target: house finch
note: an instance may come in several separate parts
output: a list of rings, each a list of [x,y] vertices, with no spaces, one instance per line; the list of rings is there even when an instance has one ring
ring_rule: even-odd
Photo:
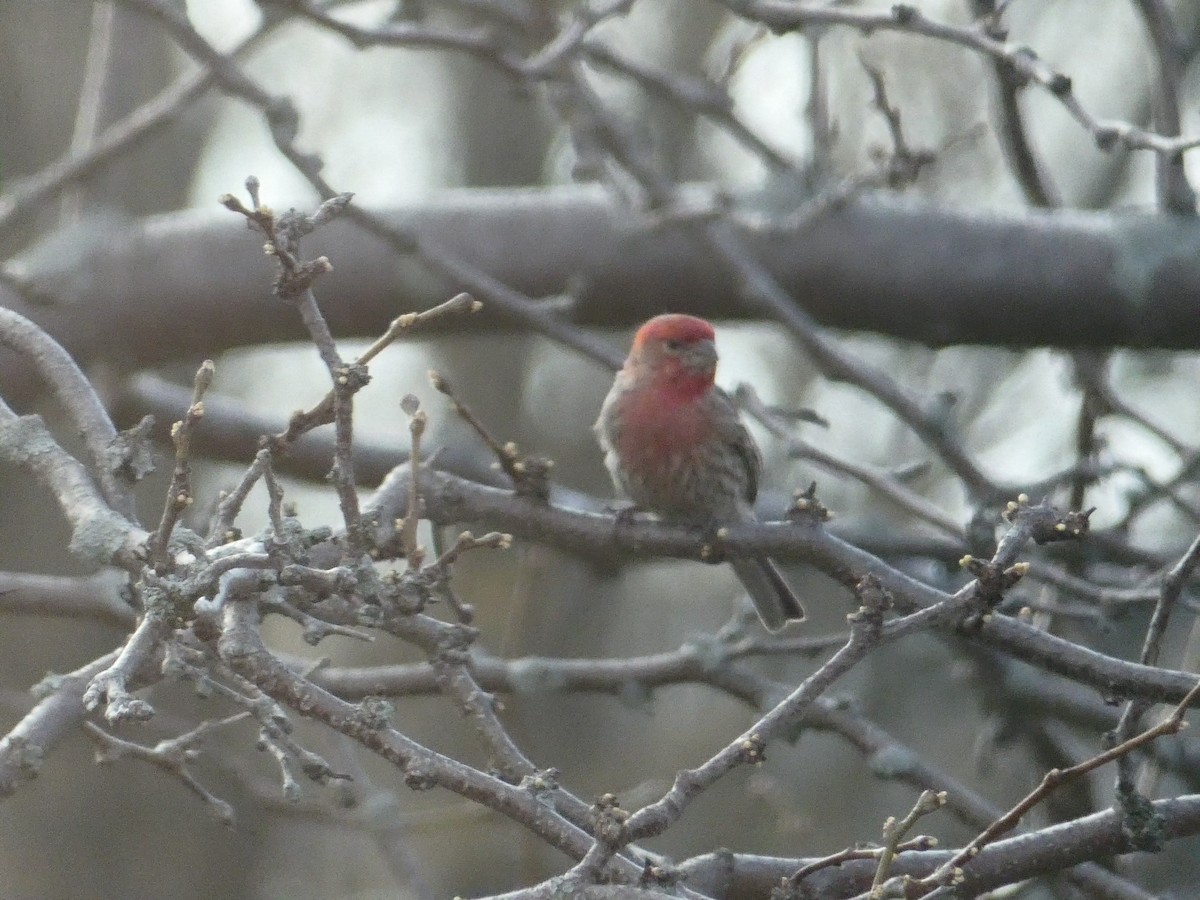
[[[705,526],[757,520],[753,509],[762,463],[760,453],[728,395],[713,383],[717,361],[712,325],[693,316],[673,314],[653,317],[638,330],[624,367],[617,375],[594,427],[615,487],[638,507],[673,521]],[[804,617],[803,608],[771,560],[758,556],[731,560],[731,564],[749,594],[764,625],[773,631]]]

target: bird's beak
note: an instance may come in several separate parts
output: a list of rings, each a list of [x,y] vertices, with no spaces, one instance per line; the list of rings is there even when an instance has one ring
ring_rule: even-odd
[[[709,372],[715,370],[718,358],[714,342],[710,340],[701,340],[688,345],[683,357],[684,364],[691,370],[701,372]]]

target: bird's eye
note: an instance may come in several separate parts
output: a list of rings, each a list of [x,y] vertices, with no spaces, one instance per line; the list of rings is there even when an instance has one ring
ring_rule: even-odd
[[[673,352],[677,352],[683,349],[683,342],[677,339],[669,339],[664,342],[667,349]]]

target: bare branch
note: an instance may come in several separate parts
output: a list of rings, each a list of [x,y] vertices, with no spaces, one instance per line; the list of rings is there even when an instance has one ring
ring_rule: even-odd
[[[172,429],[172,437],[175,447],[175,465],[171,482],[168,488],[163,513],[159,525],[148,550],[151,564],[161,576],[172,568],[173,564],[170,557],[169,544],[176,523],[181,514],[194,502],[190,483],[191,471],[191,440],[192,432],[204,415],[203,398],[216,372],[212,360],[205,360],[195,375],[191,402],[183,419],[176,422]]]
[[[30,363],[63,406],[75,427],[84,438],[91,456],[91,462],[105,499],[117,511],[128,517],[133,516],[133,502],[130,490],[132,479],[117,480],[120,460],[114,459],[113,446],[117,438],[117,432],[94,389],[70,354],[56,341],[34,323],[9,309],[0,308],[0,343],[17,351]]]
[[[86,716],[80,699],[85,688],[98,673],[111,665],[118,658],[115,650],[66,675],[54,675],[43,682],[43,691],[37,703],[0,741],[0,797],[10,796],[22,782],[36,777],[45,758],[55,746],[75,730]]]

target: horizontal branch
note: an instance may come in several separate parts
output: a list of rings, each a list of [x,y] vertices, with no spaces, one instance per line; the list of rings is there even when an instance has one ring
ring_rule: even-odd
[[[929,607],[947,600],[949,595],[912,577],[871,554],[829,533],[823,526],[805,522],[775,522],[733,525],[723,530],[719,548],[712,546],[711,538],[686,527],[645,520],[622,523],[613,516],[543,504],[502,489],[476,484],[446,473],[422,469],[422,498],[428,518],[438,524],[472,524],[595,558],[609,557],[613,562],[657,556],[716,561],[724,555],[743,555],[752,550],[783,561],[806,562],[849,589],[869,572],[900,601],[915,607]],[[1091,650],[1007,616],[994,615],[962,635],[1047,671],[1090,685],[1108,694],[1148,699],[1157,702],[1179,702],[1195,684],[1194,675],[1128,662]],[[407,506],[408,469],[400,466],[382,484],[370,506],[382,522],[394,522]]]
[[[81,577],[60,576],[0,571],[0,613],[46,617],[75,618],[98,622],[128,630],[136,623],[135,609],[120,598],[120,588],[127,579],[116,570],[106,569],[93,575]]]
[[[964,878],[959,895],[972,896],[1023,879],[1053,874],[1079,863],[1134,851],[1136,847],[1118,811],[1108,810],[999,841],[985,848],[963,869]],[[703,892],[715,892],[720,884],[724,895],[765,896],[783,878],[787,878],[808,860],[785,859],[724,852],[720,855],[699,856],[680,865],[690,887]],[[816,874],[806,883],[821,896],[848,896],[869,888],[876,866],[874,861],[852,861]],[[1153,802],[1154,812],[1162,817],[1164,839],[1169,841],[1196,834],[1200,829],[1200,795],[1189,795]],[[899,855],[891,867],[892,874],[920,877],[932,871],[951,855],[946,851],[918,851]]]
[[[933,345],[957,344],[1199,348],[1200,223],[1193,219],[1149,215],[1052,211],[972,212],[880,195],[857,199],[797,228],[749,233],[747,246],[808,312],[825,325],[883,333]],[[270,290],[271,268],[237,224],[220,214],[214,201],[212,213],[201,211],[149,218],[120,235],[98,232],[71,254],[33,254],[31,258],[54,259],[55,271],[29,265],[28,277],[71,304],[33,308],[0,288],[0,302],[39,322],[83,362],[102,357],[131,367],[212,355],[226,347],[306,337]],[[532,297],[573,294],[570,316],[582,324],[624,327],[668,308],[721,319],[746,316],[727,270],[676,230],[653,230],[594,185],[540,189],[447,191],[428,201],[378,211],[389,224],[444,249]],[[398,261],[394,252],[347,221],[323,229],[318,250],[334,262],[325,284],[339,300],[327,313],[337,335],[377,336],[398,313],[427,308],[460,288],[415,262]],[[29,387],[29,380],[7,355],[0,362],[0,382]],[[496,327],[495,309],[478,317],[443,323],[448,328]],[[692,188],[702,206],[705,188]]]

